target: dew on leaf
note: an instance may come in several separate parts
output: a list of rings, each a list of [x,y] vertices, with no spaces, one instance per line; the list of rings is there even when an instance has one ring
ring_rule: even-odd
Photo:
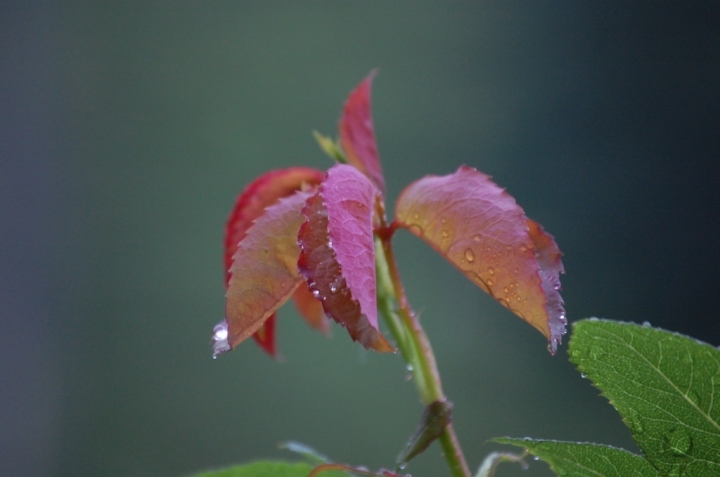
[[[494,275],[495,273],[495,271],[493,267],[489,267],[487,270],[490,275]]]
[[[648,321],[643,321],[642,326],[645,327],[650,327],[652,326],[650,322]]]
[[[493,286],[494,282],[490,279],[489,278],[486,282],[488,286]]]
[[[474,253],[472,249],[469,248],[465,250],[464,255],[464,256],[467,261],[472,263],[474,261],[475,257]]]

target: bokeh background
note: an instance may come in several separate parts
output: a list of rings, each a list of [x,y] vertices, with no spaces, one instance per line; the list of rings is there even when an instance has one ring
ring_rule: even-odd
[[[565,254],[564,296],[570,321],[592,316],[651,323],[720,345],[718,312],[720,209],[720,10],[717,2],[330,2],[20,2],[0,3],[0,476],[174,476],[262,457],[296,458],[276,445],[287,438],[303,442],[344,463],[390,468],[423,410],[399,357],[364,353],[337,325],[330,340],[308,329],[289,307],[282,310],[278,330],[282,364],[269,359],[250,341],[214,362],[209,345],[210,331],[223,314],[222,226],[236,195],[256,174],[297,163],[326,169],[330,164],[312,140],[312,129],[334,135],[344,97],[372,68],[380,68],[374,91],[375,124],[392,203],[405,183],[428,173],[447,174],[464,163],[488,172],[555,236]],[[485,295],[422,243],[401,232],[397,245],[407,288],[434,344],[448,395],[455,403],[456,428],[473,468],[496,446],[485,441],[503,435],[593,441],[636,449],[614,409],[568,362],[565,345],[551,358],[541,335]],[[447,475],[436,445],[407,468],[416,477]],[[509,464],[499,475],[551,475],[542,463],[532,462],[529,472]]]

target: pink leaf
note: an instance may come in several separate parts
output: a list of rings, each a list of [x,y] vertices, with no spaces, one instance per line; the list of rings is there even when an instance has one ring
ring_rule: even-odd
[[[558,276],[563,270],[559,250],[552,237],[527,218],[511,196],[491,181],[490,177],[472,168],[463,166],[456,173],[445,176],[427,176],[409,185],[402,193],[397,204],[397,224],[422,238],[486,292],[545,335],[549,342],[549,349],[554,354],[565,330],[566,319],[562,299],[559,294],[560,284]]]
[[[230,347],[234,347],[249,336],[256,332],[271,315],[293,294],[298,285],[302,284],[302,278],[297,269],[297,262],[300,251],[297,242],[297,233],[304,220],[301,210],[305,202],[313,193],[299,191],[294,194],[265,209],[265,213],[259,217],[247,231],[234,256],[230,271],[232,275],[229,283],[226,306],[227,340]]]
[[[370,178],[384,195],[385,189],[385,182],[378,154],[373,124],[371,108],[371,87],[375,72],[371,72],[350,94],[344,106],[339,126],[341,144],[349,163],[356,167]]]
[[[346,328],[353,339],[360,342],[363,346],[384,352],[394,350],[378,331],[375,285],[374,253],[372,231],[372,207],[375,188],[365,177],[350,166],[338,165],[331,169],[319,192],[308,199],[302,212],[306,219],[298,234],[298,240],[301,250],[298,267],[314,295],[321,300],[326,314]]]

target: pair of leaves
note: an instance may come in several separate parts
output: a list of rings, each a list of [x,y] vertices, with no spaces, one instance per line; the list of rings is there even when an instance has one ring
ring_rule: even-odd
[[[720,350],[688,337],[647,326],[598,320],[585,320],[575,323],[569,351],[572,363],[597,386],[619,412],[643,453],[641,457],[624,450],[595,444],[504,438],[495,441],[520,446],[544,460],[560,475],[595,476],[693,476],[720,475]]]
[[[302,315],[314,326],[324,330],[325,322],[320,310],[348,329],[352,339],[380,352],[394,350],[378,330],[374,245],[374,232],[388,240],[396,228],[406,228],[426,242],[494,298],[544,334],[554,354],[565,330],[566,321],[558,276],[563,272],[560,252],[553,238],[527,217],[509,194],[492,182],[488,176],[470,167],[461,167],[456,173],[441,177],[427,176],[409,185],[397,201],[395,222],[388,228],[382,215],[385,183],[377,150],[370,103],[372,73],[348,97],[341,116],[339,145],[320,136],[321,145],[336,158],[346,158],[348,165],[336,165],[326,173],[300,167],[267,173],[251,184],[241,195],[230,218],[226,234],[227,303],[225,320],[214,329],[215,355],[228,350],[252,335],[267,352],[275,354],[274,330],[276,310],[292,295]]]
[[[226,308],[227,338],[215,331],[215,354],[228,350],[259,330],[275,312],[299,287],[308,289],[314,301],[325,313],[347,328],[353,338],[367,347],[382,351],[394,350],[378,331],[372,223],[372,209],[377,191],[374,185],[352,165],[336,165],[326,173],[320,185],[306,190],[299,188],[291,195],[279,199],[264,210],[246,230],[232,258]],[[293,168],[284,171],[285,175],[295,175]]]

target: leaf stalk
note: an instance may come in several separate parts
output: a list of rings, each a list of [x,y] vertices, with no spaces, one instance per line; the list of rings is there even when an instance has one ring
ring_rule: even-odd
[[[376,260],[378,279],[378,303],[380,311],[385,319],[401,353],[414,377],[414,381],[422,402],[426,406],[436,401],[447,401],[442,388],[440,375],[432,348],[416,314],[411,309],[404,290],[391,242],[394,230],[383,223],[376,234]],[[445,457],[453,477],[471,477],[471,473],[454,430],[452,423],[448,423],[439,439]]]

